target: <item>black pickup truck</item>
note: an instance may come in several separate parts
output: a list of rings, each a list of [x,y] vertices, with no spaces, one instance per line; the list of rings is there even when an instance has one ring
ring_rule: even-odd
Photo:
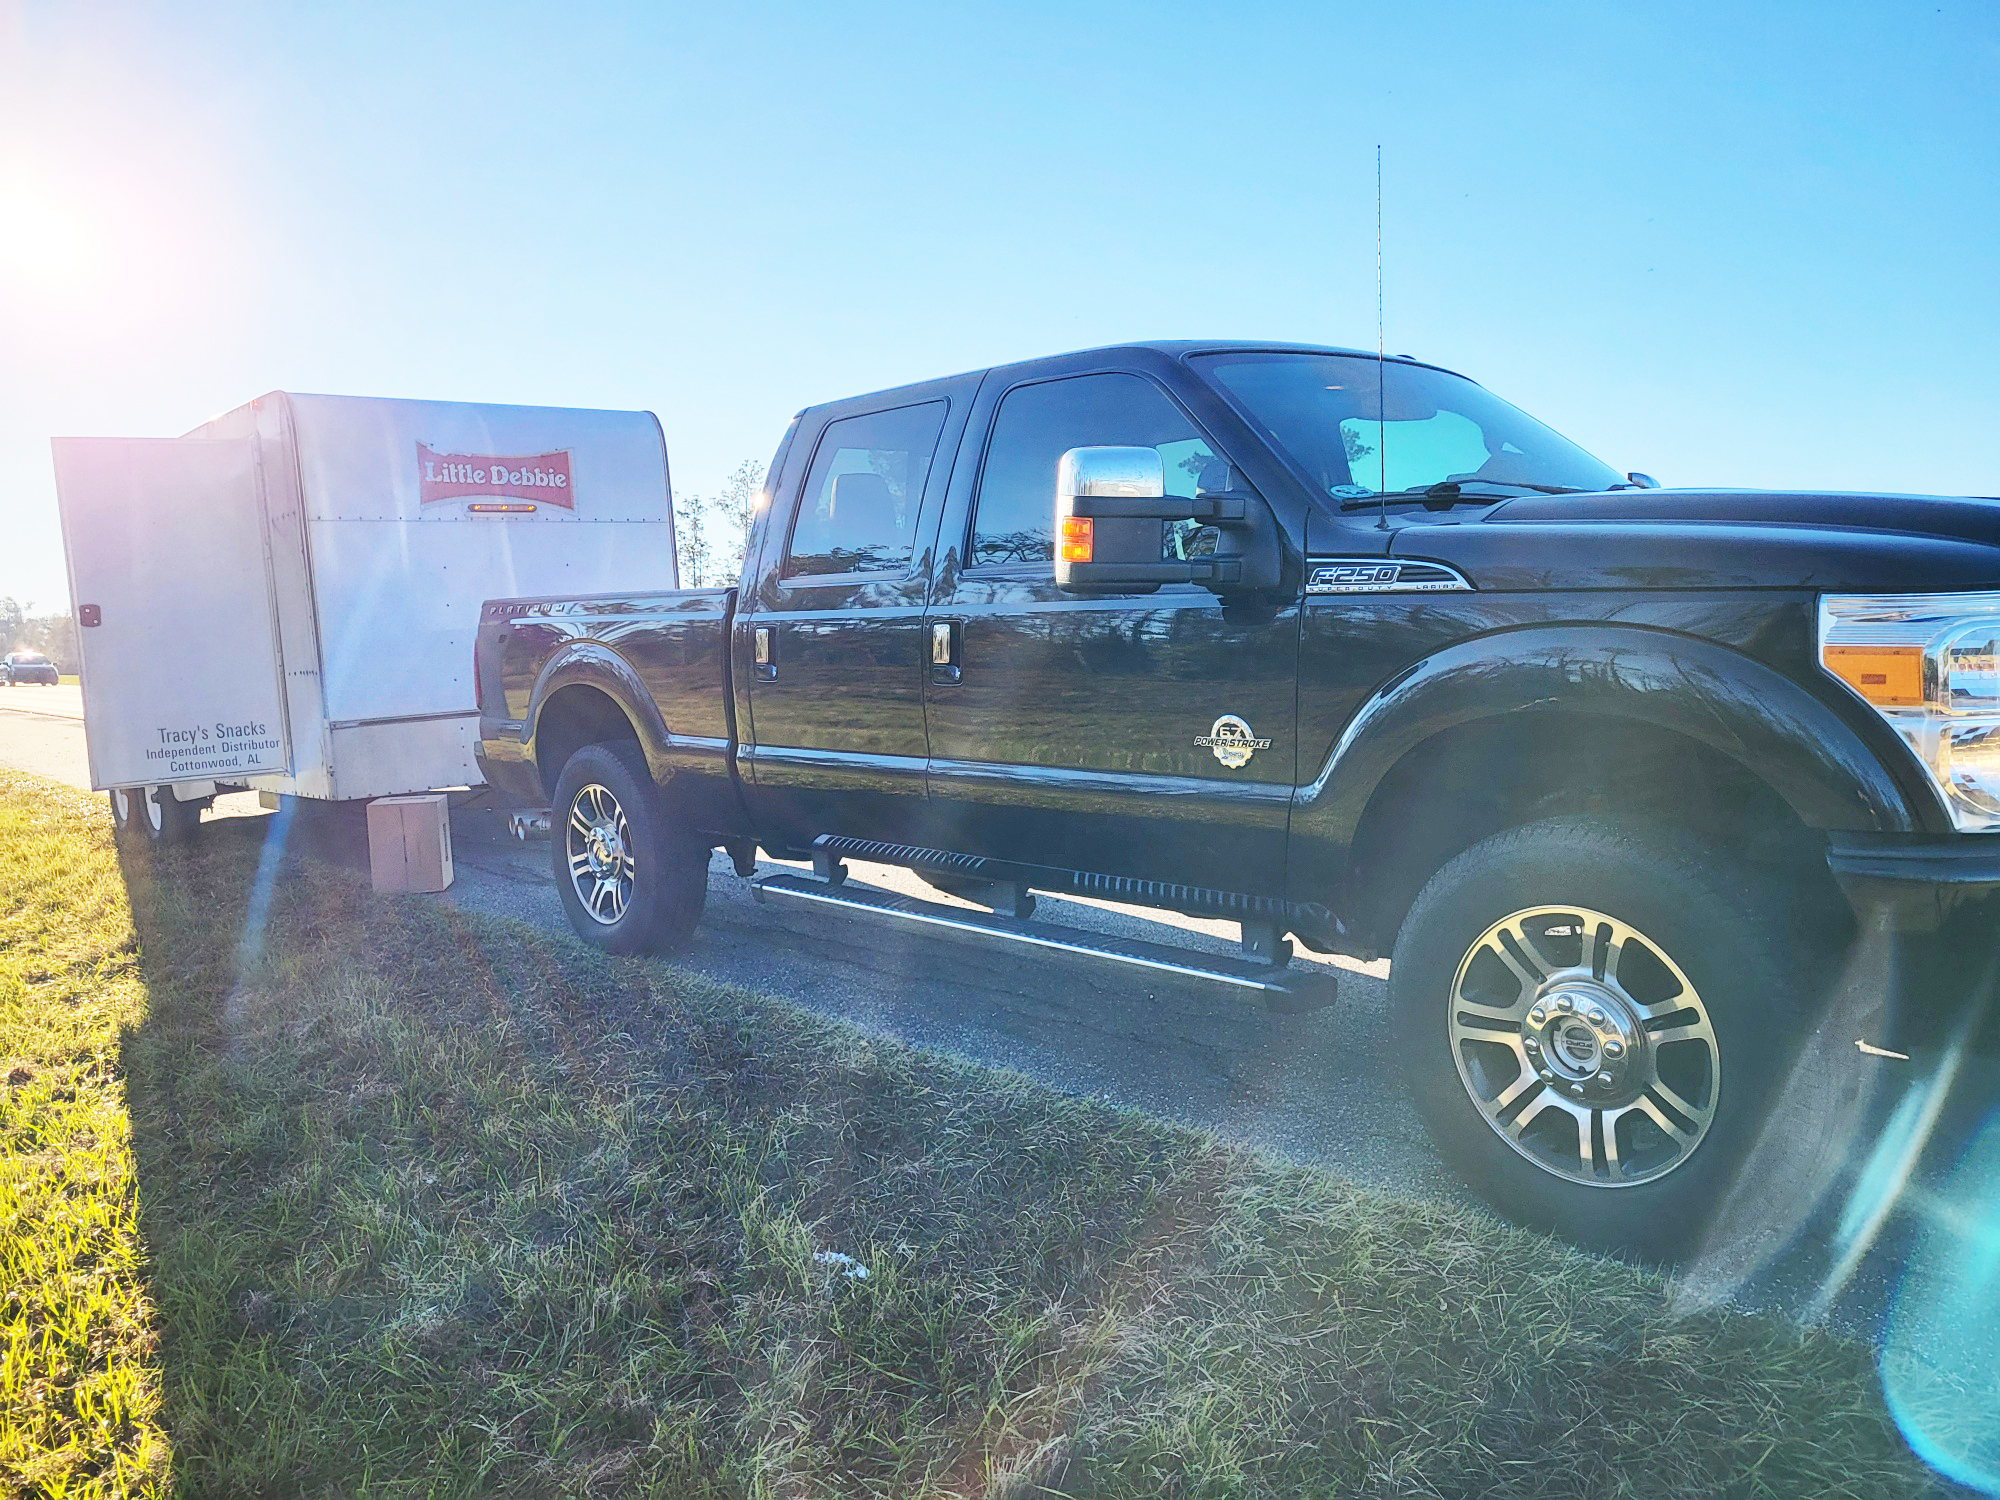
[[[812,866],[765,873],[758,893],[1002,940],[1213,980],[1285,1010],[1332,1000],[1328,967],[1293,965],[1293,949],[1390,958],[1396,1058],[1447,1158],[1503,1211],[1587,1242],[1669,1253],[1695,1236],[1757,1137],[1766,1104],[1854,951],[1876,941],[1919,955],[1977,944],[2000,873],[2000,505],[1989,499],[1664,488],[1617,472],[1471,380],[1418,361],[1307,346],[1165,342],[1066,354],[815,406],[795,418],[771,466],[737,588],[486,603],[475,662],[488,781],[520,803],[550,807],[554,874],[577,932],[616,953],[683,943],[699,919],[714,848],[751,877],[757,852]],[[1241,923],[1240,959],[1097,937],[1033,917],[1035,892],[1078,893]],[[846,859],[905,866],[961,900],[920,900],[847,880]],[[1875,1042],[1894,1045],[1914,1021],[1885,1013]]]

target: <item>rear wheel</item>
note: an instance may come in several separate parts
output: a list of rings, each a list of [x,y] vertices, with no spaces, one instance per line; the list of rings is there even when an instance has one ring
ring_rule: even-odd
[[[581,938],[607,951],[625,955],[684,946],[691,936],[704,906],[710,849],[673,823],[636,745],[625,741],[585,745],[570,756],[558,778],[551,820],[552,869],[569,920]]]
[[[1755,1140],[1762,1105],[1784,1068],[1817,963],[1795,947],[1784,895],[1745,879],[1675,829],[1625,827],[1590,818],[1561,818],[1503,832],[1458,855],[1432,878],[1407,917],[1393,955],[1389,994],[1405,1073],[1435,1141],[1469,1184],[1508,1216],[1598,1247],[1670,1256],[1695,1243]]]
[[[108,793],[115,835],[121,839],[133,838],[139,835],[138,824],[142,816],[140,805],[140,792],[135,789],[114,789]]]

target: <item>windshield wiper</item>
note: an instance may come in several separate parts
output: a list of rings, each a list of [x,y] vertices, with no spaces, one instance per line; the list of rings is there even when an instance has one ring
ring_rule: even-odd
[[[1473,478],[1465,480],[1446,480],[1431,485],[1343,500],[1342,511],[1370,508],[1387,503],[1423,503],[1433,509],[1443,509],[1462,498],[1506,499],[1521,491],[1549,494],[1588,493],[1580,487]],[[1477,492],[1486,489],[1508,492],[1484,497]],[[1437,501],[1447,502],[1438,506]]]

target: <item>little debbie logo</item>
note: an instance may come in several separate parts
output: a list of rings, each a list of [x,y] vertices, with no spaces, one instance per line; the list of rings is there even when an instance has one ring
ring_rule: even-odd
[[[421,504],[470,497],[521,499],[574,509],[569,451],[560,451],[530,456],[508,456],[438,453],[419,441],[417,449]]]

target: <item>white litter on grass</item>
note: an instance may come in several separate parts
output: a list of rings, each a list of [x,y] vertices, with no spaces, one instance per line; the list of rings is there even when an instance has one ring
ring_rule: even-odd
[[[870,1273],[867,1267],[847,1254],[833,1251],[820,1251],[813,1254],[812,1258],[815,1263],[839,1269],[841,1274],[851,1279],[862,1280],[868,1279]]]

